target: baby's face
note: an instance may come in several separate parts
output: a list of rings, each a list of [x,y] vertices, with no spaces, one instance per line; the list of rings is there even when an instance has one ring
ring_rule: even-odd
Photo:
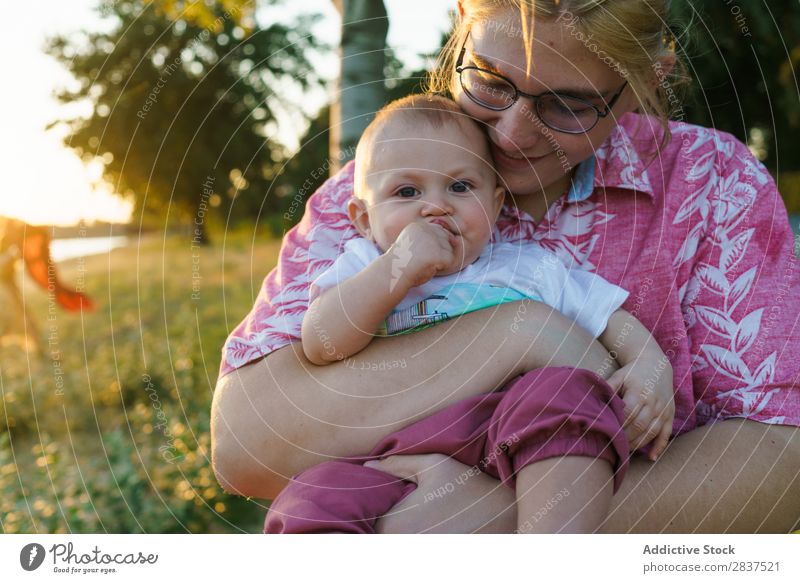
[[[369,236],[385,253],[405,227],[414,222],[433,222],[445,227],[455,235],[454,262],[441,275],[458,271],[475,261],[488,243],[503,200],[503,190],[498,187],[485,139],[478,128],[453,122],[436,129],[424,121],[411,124],[394,123],[382,131],[367,155],[368,160],[361,160],[364,180],[359,194],[366,204],[369,224]]]

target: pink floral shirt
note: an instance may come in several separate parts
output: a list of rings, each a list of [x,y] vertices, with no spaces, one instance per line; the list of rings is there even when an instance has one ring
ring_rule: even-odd
[[[770,423],[800,426],[800,271],[793,254],[794,242],[784,205],[769,174],[744,145],[728,134],[682,123],[672,123],[672,141],[654,158],[651,149],[662,133],[658,125],[636,114],[626,114],[589,164],[580,165],[576,182],[586,182],[583,188],[553,203],[541,221],[506,203],[495,228],[494,241],[536,241],[557,254],[566,265],[592,271],[631,292],[624,307],[650,329],[671,361],[676,387],[675,435],[716,420],[739,417]],[[252,311],[230,335],[223,350],[220,376],[300,339],[301,322],[309,302],[309,282],[333,263],[346,241],[358,236],[347,217],[345,204],[352,193],[353,165],[349,164],[309,198],[303,220],[285,236],[277,267],[268,274]]]

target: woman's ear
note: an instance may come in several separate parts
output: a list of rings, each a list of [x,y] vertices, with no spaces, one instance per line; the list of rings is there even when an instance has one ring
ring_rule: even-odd
[[[357,197],[351,197],[348,202],[347,207],[348,216],[350,220],[362,237],[371,241],[373,240],[370,226],[369,217],[365,202],[361,199]]]
[[[653,68],[655,75],[651,82],[653,86],[657,86],[663,83],[665,79],[667,79],[672,72],[677,62],[677,56],[673,52],[659,59],[654,65]]]
[[[463,0],[459,0],[457,2],[457,6],[460,19],[464,17],[464,11]]]

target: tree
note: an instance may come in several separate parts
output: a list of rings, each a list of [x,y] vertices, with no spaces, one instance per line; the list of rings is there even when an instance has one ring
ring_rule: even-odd
[[[332,117],[330,151],[330,157],[333,162],[331,172],[337,171],[341,163],[353,158],[355,146],[377,110],[385,104],[384,76],[386,40],[388,29],[388,19],[383,0],[333,0],[342,18],[341,55],[341,68],[337,100],[333,102],[331,112]]]
[[[216,24],[219,10],[230,15],[230,20],[247,31],[252,29],[255,10],[258,4],[257,0],[215,0],[208,2],[197,0],[152,0],[150,1],[171,20],[177,20],[181,19],[203,28],[213,29],[217,32],[221,32]]]
[[[278,195],[278,200],[283,201],[282,211],[278,219],[271,223],[273,234],[280,235],[297,223],[302,216],[305,201],[324,181],[332,170],[334,158],[329,151],[332,129],[330,107],[324,107],[319,112],[300,141],[302,145],[280,172],[275,190]],[[385,67],[382,75],[384,99],[379,105],[373,106],[367,112],[374,112],[385,103],[413,93],[422,93],[425,78],[428,72],[424,69],[409,71],[395,55],[392,49],[387,48],[385,52]],[[446,34],[441,41],[442,47],[448,38]]]
[[[316,17],[302,16],[290,25],[276,23],[262,29],[253,23],[249,32],[236,23],[241,20],[233,1],[229,12],[218,3],[210,8],[215,19],[170,17],[165,9],[146,0],[103,0],[100,4],[101,15],[115,23],[111,32],[86,34],[81,38],[60,36],[50,40],[46,49],[72,73],[79,86],[60,90],[56,96],[64,103],[90,103],[92,114],[62,121],[69,128],[64,142],[85,159],[102,159],[105,178],[115,191],[134,200],[136,214],[146,220],[175,221],[190,225],[199,243],[205,240],[207,219],[214,213],[230,212],[235,216],[255,217],[262,208],[268,212],[277,203],[265,197],[276,172],[288,154],[277,136],[279,115],[303,112],[285,96],[292,88],[306,90],[320,82],[306,55],[319,47],[308,30]]]
[[[761,0],[749,2],[725,2],[718,0],[701,0],[694,2],[674,3],[683,21],[692,23],[688,35],[678,35],[680,44],[686,49],[693,83],[687,104],[682,113],[686,120],[732,133],[752,146],[771,170],[800,170],[800,150],[794,146],[794,137],[800,128],[800,94],[794,66],[800,61],[800,14],[795,0]]]

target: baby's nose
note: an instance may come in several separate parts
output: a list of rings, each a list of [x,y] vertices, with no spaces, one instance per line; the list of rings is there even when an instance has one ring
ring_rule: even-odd
[[[428,193],[422,200],[423,205],[422,210],[423,216],[431,215],[452,214],[453,208],[446,193],[438,192],[434,192],[432,193]]]

